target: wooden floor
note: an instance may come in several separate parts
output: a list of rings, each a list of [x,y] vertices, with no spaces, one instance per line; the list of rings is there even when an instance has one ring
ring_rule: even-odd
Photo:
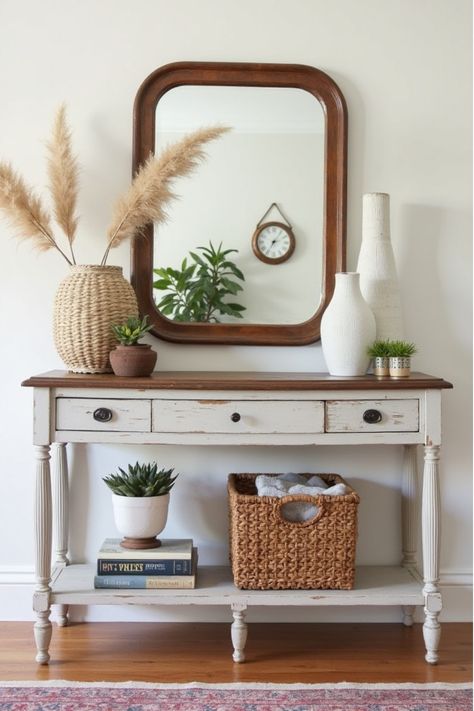
[[[421,624],[410,628],[395,624],[251,624],[246,648],[247,661],[241,665],[232,663],[229,624],[107,623],[73,624],[65,629],[53,626],[50,666],[39,666],[34,662],[35,648],[31,622],[0,622],[0,680],[35,680],[62,679],[84,681],[216,682],[253,681],[280,683],[314,683],[347,681],[372,683],[381,682],[470,682],[472,678],[472,629],[470,624],[443,624],[440,664],[433,666],[425,663]]]

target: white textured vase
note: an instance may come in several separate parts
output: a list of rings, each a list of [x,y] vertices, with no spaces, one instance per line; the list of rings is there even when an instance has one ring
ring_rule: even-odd
[[[369,305],[375,317],[377,330],[376,335],[377,339],[403,339],[403,328],[400,293],[395,261],[390,236],[390,196],[385,193],[368,193],[363,195],[362,239],[357,268],[360,275],[360,289],[365,300]]]
[[[330,374],[336,376],[357,376],[364,375],[367,371],[370,361],[367,350],[375,339],[376,329],[375,319],[370,308],[364,299],[360,290],[358,273],[337,273],[334,294],[330,303],[323,315],[321,323],[321,344],[327,367]]]

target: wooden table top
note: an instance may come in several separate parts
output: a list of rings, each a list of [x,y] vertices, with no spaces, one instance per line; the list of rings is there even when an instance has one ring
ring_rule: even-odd
[[[407,377],[402,378],[380,377],[372,375],[349,377],[336,377],[325,373],[283,372],[169,371],[155,371],[148,377],[124,377],[111,374],[77,374],[66,371],[55,370],[33,376],[22,382],[22,386],[31,387],[106,388],[150,390],[154,389],[187,390],[260,390],[264,391],[281,390],[396,390],[419,389],[452,389],[452,384],[438,377],[416,372]]]

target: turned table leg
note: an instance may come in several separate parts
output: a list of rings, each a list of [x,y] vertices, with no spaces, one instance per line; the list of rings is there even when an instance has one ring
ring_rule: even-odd
[[[424,586],[423,591],[425,599],[425,620],[423,631],[426,649],[425,661],[433,664],[438,661],[438,649],[441,630],[438,618],[442,607],[439,586],[439,550],[440,528],[440,500],[438,470],[440,446],[426,445],[424,452],[424,462],[422,512],[422,532],[423,552]]]
[[[70,563],[67,555],[68,547],[69,511],[68,468],[66,444],[59,443],[54,446],[55,450],[54,485],[54,495],[53,499],[55,542],[55,564],[61,566],[66,566]],[[67,625],[68,619],[68,605],[58,605],[57,610],[57,625],[62,626]]]
[[[50,445],[39,445],[35,447],[36,463],[35,519],[35,566],[36,584],[33,603],[33,607],[37,614],[37,621],[34,626],[34,630],[37,652],[36,661],[41,664],[47,664],[50,658],[48,651],[51,638],[50,603],[52,516],[50,468]]]
[[[234,620],[231,626],[231,637],[234,650],[233,655],[233,660],[238,663],[243,662],[245,658],[244,650],[247,638],[247,625],[245,621],[246,607],[241,605],[232,605],[232,612]]]

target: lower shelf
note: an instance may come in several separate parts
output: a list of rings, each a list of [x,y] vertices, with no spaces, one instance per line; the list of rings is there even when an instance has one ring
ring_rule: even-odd
[[[135,590],[93,589],[95,566],[79,564],[55,569],[50,600],[52,604],[116,604],[199,605],[256,606],[286,606],[290,605],[307,606],[319,605],[334,606],[383,605],[424,605],[424,600],[421,583],[415,572],[396,566],[361,566],[357,568],[355,587],[351,591],[331,590],[277,590],[255,591],[240,590],[233,583],[230,567],[199,566],[197,576],[197,588],[189,590],[172,589],[160,590]]]

